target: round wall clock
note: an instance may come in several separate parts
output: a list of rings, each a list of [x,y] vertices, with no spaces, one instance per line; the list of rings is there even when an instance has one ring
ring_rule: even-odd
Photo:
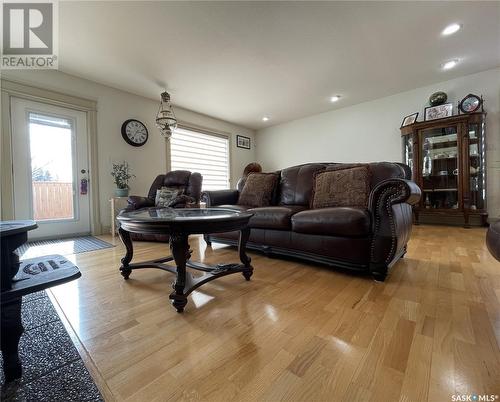
[[[139,147],[143,145],[147,142],[148,136],[148,131],[145,125],[141,122],[134,119],[130,119],[125,121],[122,125],[121,130],[122,136],[127,143],[133,146]]]
[[[469,94],[459,103],[459,110],[464,113],[472,113],[478,110],[481,106],[482,102],[482,98],[478,97],[477,95]]]

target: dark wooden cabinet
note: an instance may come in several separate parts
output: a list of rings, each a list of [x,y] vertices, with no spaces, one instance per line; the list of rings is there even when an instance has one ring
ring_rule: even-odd
[[[453,116],[437,120],[420,122],[401,128],[403,153],[403,162],[411,167],[413,180],[422,188],[422,197],[420,202],[414,209],[416,223],[462,224],[466,227],[473,225],[486,225],[487,216],[486,207],[485,112]]]

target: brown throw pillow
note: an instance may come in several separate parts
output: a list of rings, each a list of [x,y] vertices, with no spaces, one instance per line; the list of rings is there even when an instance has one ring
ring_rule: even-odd
[[[315,173],[314,180],[313,194],[311,204],[311,208],[342,207],[351,207],[366,208],[368,204],[368,200],[370,192],[370,171],[368,165],[349,165],[330,168],[327,170]]]
[[[273,194],[277,184],[279,176],[275,173],[250,173],[247,178],[238,200],[238,205],[243,205],[253,207],[262,207],[271,205]]]

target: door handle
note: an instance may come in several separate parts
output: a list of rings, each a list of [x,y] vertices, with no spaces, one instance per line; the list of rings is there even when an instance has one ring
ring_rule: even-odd
[[[82,195],[86,195],[88,191],[88,180],[86,178],[82,178],[80,182],[80,194]]]
[[[88,180],[86,176],[86,172],[87,173],[86,169],[81,169],[81,174],[85,176],[81,178],[80,183],[80,194],[82,195],[86,195],[88,192]]]

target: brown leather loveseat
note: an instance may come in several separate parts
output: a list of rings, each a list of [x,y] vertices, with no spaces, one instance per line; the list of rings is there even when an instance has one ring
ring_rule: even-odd
[[[341,165],[333,163],[311,163],[287,168],[280,171],[276,194],[271,206],[256,208],[248,208],[243,205],[237,205],[239,196],[244,184],[244,179],[239,181],[237,190],[206,191],[201,195],[208,207],[220,207],[248,211],[254,214],[250,221],[251,234],[247,247],[262,251],[268,255],[274,254],[301,258],[341,268],[369,272],[378,280],[384,280],[390,267],[396,263],[405,253],[412,226],[412,206],[419,201],[421,193],[419,187],[409,179],[411,175],[409,167],[400,163],[382,162],[368,164],[371,173],[370,184],[370,194],[367,208],[334,207],[310,209],[309,205],[313,189],[313,179],[316,172]],[[228,232],[204,236],[207,243],[216,242],[237,245],[238,232]]]

